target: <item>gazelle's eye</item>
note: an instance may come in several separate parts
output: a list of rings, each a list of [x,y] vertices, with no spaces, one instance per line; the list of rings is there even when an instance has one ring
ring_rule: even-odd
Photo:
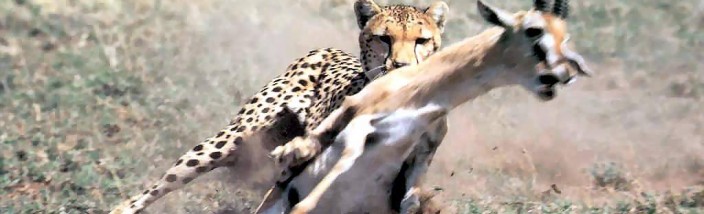
[[[534,27],[530,27],[530,28],[525,29],[524,34],[529,38],[535,38],[543,35],[544,32],[543,29]]]
[[[381,41],[387,44],[387,45],[391,45],[391,37],[387,35],[382,35],[384,36],[380,36],[378,37],[380,41]]]

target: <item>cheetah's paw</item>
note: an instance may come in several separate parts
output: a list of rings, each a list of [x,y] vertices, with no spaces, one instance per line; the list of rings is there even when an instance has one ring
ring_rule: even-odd
[[[316,141],[309,138],[300,137],[296,137],[284,145],[276,147],[270,154],[275,161],[279,164],[285,167],[295,166],[300,164],[306,161],[311,159],[317,155],[320,149],[320,144]]]

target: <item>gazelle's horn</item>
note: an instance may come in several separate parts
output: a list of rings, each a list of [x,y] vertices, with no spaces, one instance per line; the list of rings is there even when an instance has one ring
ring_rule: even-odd
[[[555,0],[552,13],[558,17],[565,19],[568,17],[569,13],[569,0]]]
[[[548,8],[549,6],[547,0],[534,0],[534,8],[538,11],[544,12],[548,12]]]

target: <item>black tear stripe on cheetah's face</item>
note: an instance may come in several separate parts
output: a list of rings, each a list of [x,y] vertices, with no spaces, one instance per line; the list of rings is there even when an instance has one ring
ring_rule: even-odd
[[[402,66],[415,64],[434,52],[441,44],[440,35],[444,26],[447,6],[444,2],[436,3],[424,9],[408,6],[394,6],[380,7],[371,0],[356,0],[355,10],[361,31],[359,38],[362,62],[357,58],[343,51],[329,48],[310,51],[306,56],[295,60],[284,73],[275,78],[258,92],[243,106],[229,125],[204,141],[194,147],[176,161],[173,166],[164,173],[161,179],[139,194],[120,204],[110,213],[136,213],[166,194],[182,187],[199,176],[221,166],[232,166],[235,162],[237,148],[244,143],[253,141],[254,136],[264,136],[259,138],[266,148],[270,150],[315,127],[331,112],[340,106],[345,96],[357,93],[371,80],[363,68],[377,68],[381,66],[389,70]]]

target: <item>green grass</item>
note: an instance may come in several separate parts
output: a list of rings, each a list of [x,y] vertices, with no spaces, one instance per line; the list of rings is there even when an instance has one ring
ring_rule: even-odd
[[[294,51],[279,54],[267,39],[279,38],[277,25],[265,17],[284,11],[292,18],[306,19],[296,35],[306,39],[306,26],[342,26],[312,30],[316,32],[334,31],[355,34],[351,1],[337,1],[320,5],[299,3],[252,3],[171,1],[104,1],[70,0],[60,1],[0,0],[0,213],[105,213],[114,205],[131,194],[137,193],[146,182],[157,177],[182,152],[227,123],[241,101],[254,92],[270,78],[283,70],[286,63],[306,52],[301,46],[290,46]],[[622,75],[629,80],[637,77],[637,71],[644,71],[649,76],[637,86],[650,93],[701,101],[704,91],[701,60],[704,46],[704,18],[701,6],[692,0],[663,3],[653,0],[632,1],[622,0],[612,1],[573,1],[572,29],[576,47],[596,63],[617,60],[624,64]],[[666,209],[682,213],[704,213],[704,191],[695,189],[669,194],[660,192],[632,197],[618,197],[608,204],[595,204],[566,198],[553,194],[546,198],[516,193],[515,197],[457,197],[447,201],[461,213],[525,213],[531,210],[542,213],[657,213]],[[229,177],[220,172],[199,180],[205,181],[169,195],[160,206],[163,210],[175,213],[207,213],[246,210],[252,202],[233,202],[235,197],[256,198],[256,194],[230,187]],[[448,1],[453,11],[445,38],[447,45],[482,28],[471,1]],[[624,182],[619,171],[610,168],[591,172],[594,178],[611,176],[601,180]],[[484,170],[499,177],[496,186],[508,183],[510,175],[500,170]],[[510,3],[496,0],[496,4],[511,9],[525,8],[530,2]],[[356,40],[345,41],[344,47],[356,47]],[[316,41],[308,41],[306,48],[318,47]]]

